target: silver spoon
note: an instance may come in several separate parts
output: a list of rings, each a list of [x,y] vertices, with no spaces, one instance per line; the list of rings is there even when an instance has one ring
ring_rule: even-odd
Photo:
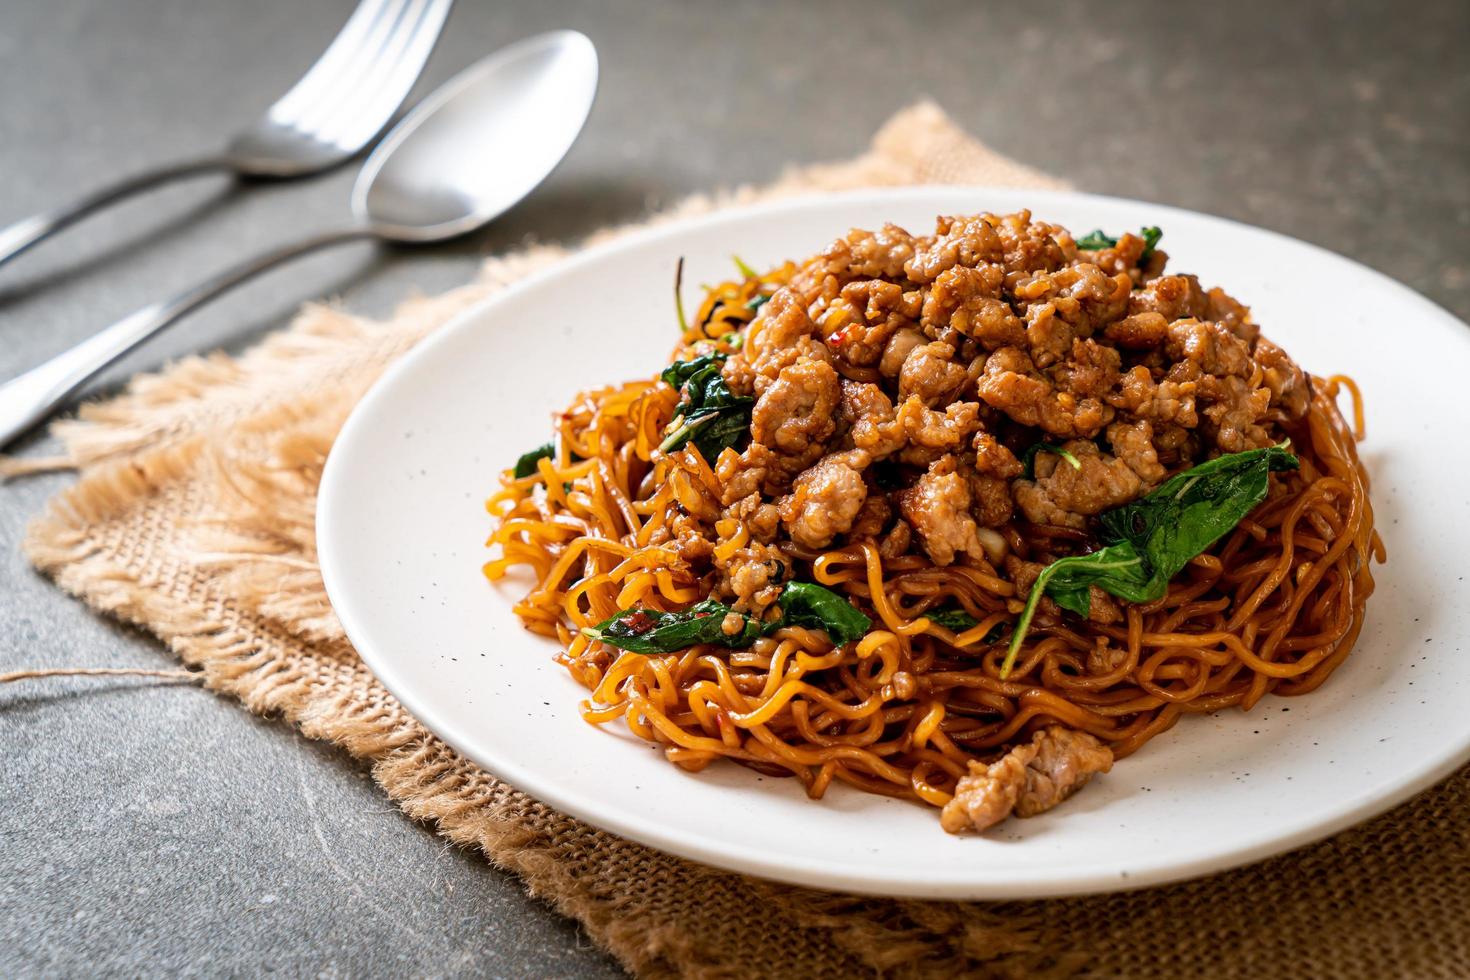
[[[111,204],[170,181],[225,170],[242,177],[296,178],[329,169],[359,153],[389,122],[417,80],[439,36],[452,0],[363,0],[338,35],[310,70],[250,127],[237,135],[223,152],[199,159],[175,163],[124,179],[69,204],[18,221],[0,231],[0,265],[44,239]]]
[[[410,112],[388,135],[365,162],[351,196],[355,225],[273,250],[227,270],[181,294],[143,308],[61,354],[0,386],[0,449],[47,416],[68,395],[110,363],[189,312],[231,288],[290,259],[336,244],[365,238],[404,243],[434,242],[454,237],[482,227],[520,201],[545,179],[575,142],[590,111],[597,85],[598,65],[594,44],[580,32],[565,30],[534,36],[486,57],[443,85]]]

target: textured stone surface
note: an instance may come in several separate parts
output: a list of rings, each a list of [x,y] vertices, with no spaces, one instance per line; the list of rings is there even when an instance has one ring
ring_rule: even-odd
[[[203,311],[111,372],[103,384],[197,347],[246,345],[308,298],[337,295],[356,310],[383,311],[409,290],[438,291],[468,278],[479,256],[523,241],[573,237],[698,189],[772,177],[786,161],[850,156],[891,111],[929,94],[981,139],[1086,188],[1210,211],[1311,240],[1393,275],[1465,317],[1470,311],[1470,7],[1454,0],[1414,4],[1412,16],[1387,4],[1134,4],[1106,11],[1082,1],[1020,5],[851,3],[786,11],[759,3],[498,4],[461,0],[420,91],[497,46],[539,30],[574,25],[594,38],[603,58],[603,90],[584,138],[546,187],[481,237],[425,252],[383,252],[355,245],[296,264]],[[345,756],[184,684],[121,679],[37,681],[0,690],[0,975],[107,971],[535,976],[615,975],[618,968],[512,879],[402,818]],[[285,89],[345,20],[351,2],[106,0],[9,0],[0,40],[0,223],[120,173],[211,147]],[[306,182],[241,189],[211,178],[157,194],[95,220],[0,270],[0,377],[7,376],[138,306],[253,251],[344,220],[352,167]],[[16,551],[25,523],[64,477],[0,487],[0,670],[33,665],[168,666],[148,638],[92,616],[31,573]]]

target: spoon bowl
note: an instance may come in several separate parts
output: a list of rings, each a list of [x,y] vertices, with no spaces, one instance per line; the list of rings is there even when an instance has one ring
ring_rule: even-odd
[[[247,129],[238,134],[221,153],[173,163],[124,178],[68,204],[0,228],[0,264],[107,206],[172,181],[220,171],[232,172],[241,177],[285,179],[309,175],[337,166],[360,152],[392,119],[419,77],[442,30],[453,0],[363,0],[322,56],[292,88]]]
[[[113,361],[196,308],[237,285],[298,256],[341,243],[368,238],[405,243],[427,243],[460,236],[485,225],[527,196],[555,169],[580,134],[591,108],[597,86],[598,62],[591,40],[576,31],[564,30],[531,37],[487,57],[441,86],[399,122],[363,165],[351,197],[355,225],[286,245],[226,270],[187,291],[141,309],[51,359],[0,386],[0,449],[49,415],[69,395]]]
[[[381,237],[400,242],[437,241],[470,232],[498,217],[528,194],[552,172],[574,144],[592,108],[598,79],[598,61],[593,43],[580,32],[565,30],[535,36],[507,47],[460,74],[413,109],[379,145],[361,169],[350,201],[354,215]]]

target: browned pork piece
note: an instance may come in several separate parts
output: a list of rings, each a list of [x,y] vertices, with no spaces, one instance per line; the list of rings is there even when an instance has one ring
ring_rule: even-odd
[[[749,438],[708,460],[719,482],[719,501],[707,512],[683,514],[664,532],[695,575],[713,574],[714,595],[759,616],[774,602],[791,560],[865,541],[881,545],[885,561],[910,556],[1011,579],[1009,541],[1033,541],[1023,567],[1091,547],[1097,515],[1141,497],[1176,472],[1216,455],[1280,442],[1280,427],[1303,416],[1311,388],[1299,366],[1260,333],[1245,307],[1190,275],[1164,274],[1167,256],[1137,235],[1123,233],[1110,248],[1085,248],[1064,228],[1021,213],[939,217],[931,234],[913,234],[896,226],[852,231],[803,263],[762,308],[721,370],[732,395],[751,400]],[[750,541],[733,556],[714,558],[717,520],[740,522]],[[1115,603],[1098,593],[1095,619],[1120,619]],[[1013,580],[1019,596],[1031,584]]]
[[[949,833],[981,832],[1012,815],[1030,817],[1051,809],[1084,786],[1094,773],[1110,771],[1113,761],[1112,751],[1092,735],[1057,725],[1038,730],[1029,743],[1017,746],[995,763],[969,762],[969,773],[958,781],[954,798],[941,810],[941,826]]]

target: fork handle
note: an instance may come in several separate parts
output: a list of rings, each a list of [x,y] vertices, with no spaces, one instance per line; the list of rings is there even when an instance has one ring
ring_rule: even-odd
[[[0,266],[40,241],[95,212],[123,199],[171,181],[217,171],[232,171],[234,167],[227,157],[215,156],[165,165],[128,177],[96,190],[73,202],[18,221],[0,231]]]
[[[140,309],[44,363],[0,386],[0,449],[45,418],[69,394],[122,355],[198,307],[251,278],[299,256],[348,241],[374,237],[374,232],[364,226],[322,234],[265,253],[228,269],[182,293]]]

